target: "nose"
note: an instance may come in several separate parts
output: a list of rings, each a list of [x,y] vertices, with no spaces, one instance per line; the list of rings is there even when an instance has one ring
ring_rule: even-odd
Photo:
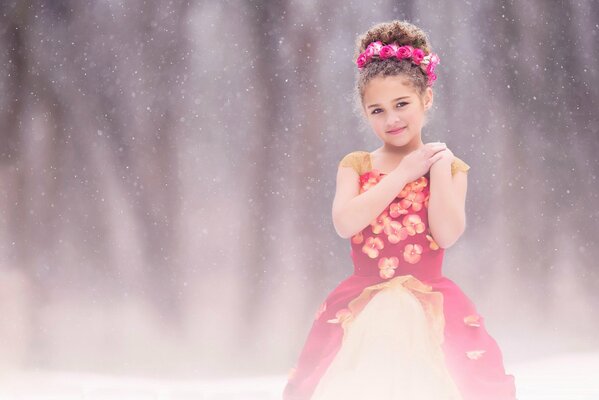
[[[396,127],[402,124],[399,116],[397,113],[389,113],[389,117],[387,121],[388,128]]]

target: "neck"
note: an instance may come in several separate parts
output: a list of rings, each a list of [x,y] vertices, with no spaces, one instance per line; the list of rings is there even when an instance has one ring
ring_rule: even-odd
[[[388,154],[393,156],[402,157],[402,158],[406,155],[417,149],[421,148],[424,144],[422,141],[420,135],[413,140],[407,144],[401,147],[392,145],[386,142],[383,145],[379,150],[382,153]]]

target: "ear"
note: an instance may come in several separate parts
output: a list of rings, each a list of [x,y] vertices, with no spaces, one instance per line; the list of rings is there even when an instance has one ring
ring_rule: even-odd
[[[431,87],[427,87],[425,91],[424,98],[424,106],[425,110],[427,110],[432,107],[433,103],[433,91]]]

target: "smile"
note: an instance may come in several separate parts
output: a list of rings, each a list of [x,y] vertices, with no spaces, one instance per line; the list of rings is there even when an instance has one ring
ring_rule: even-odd
[[[396,130],[386,132],[388,133],[386,134],[392,135],[396,135],[401,133],[404,132],[404,131],[406,127],[402,127],[404,128],[400,128]]]

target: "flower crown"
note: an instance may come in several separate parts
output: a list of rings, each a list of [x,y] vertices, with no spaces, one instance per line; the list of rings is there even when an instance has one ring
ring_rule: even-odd
[[[437,54],[431,53],[425,56],[423,50],[419,48],[415,48],[409,45],[400,46],[395,42],[385,45],[380,41],[376,41],[370,43],[362,53],[357,57],[356,64],[360,70],[376,56],[380,59],[395,58],[400,59],[411,59],[412,63],[419,65],[428,78],[427,86],[432,86],[437,77],[434,72],[435,66],[441,62]]]

